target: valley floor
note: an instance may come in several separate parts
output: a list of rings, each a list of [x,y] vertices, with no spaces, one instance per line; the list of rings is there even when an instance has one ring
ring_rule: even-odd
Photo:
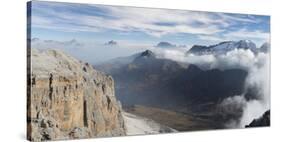
[[[201,116],[196,116],[191,114],[187,114],[169,110],[151,107],[136,105],[130,108],[125,108],[125,110],[131,114],[141,117],[149,119],[150,121],[154,121],[154,122],[168,127],[174,129],[178,131],[189,131],[204,130],[217,129],[221,127],[215,122],[207,118],[199,117]]]
[[[127,129],[127,135],[135,135],[152,134],[166,133],[173,132],[177,132],[177,131],[168,127],[162,125],[150,119],[135,115],[130,113],[124,112],[123,111],[123,116],[125,121],[125,125]]]

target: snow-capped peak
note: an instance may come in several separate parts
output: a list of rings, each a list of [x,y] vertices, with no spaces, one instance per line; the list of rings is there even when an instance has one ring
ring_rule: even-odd
[[[225,41],[214,45],[206,46],[194,45],[188,52],[188,53],[199,54],[199,55],[206,54],[224,54],[229,51],[231,51],[235,49],[243,49],[247,50],[248,49],[255,53],[257,52],[256,44],[249,40],[241,40],[239,41]]]

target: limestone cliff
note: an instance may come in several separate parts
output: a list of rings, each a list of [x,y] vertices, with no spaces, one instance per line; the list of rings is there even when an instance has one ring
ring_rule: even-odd
[[[121,113],[121,107],[115,98],[114,83],[112,77],[105,74],[94,69],[89,64],[81,62],[76,59],[57,50],[50,50],[40,51],[32,48],[28,58],[31,59],[31,69],[28,73],[28,77],[27,114],[27,131],[28,139],[33,141],[66,139],[75,138],[83,138],[109,136],[116,136],[125,135],[125,131],[124,120]]]

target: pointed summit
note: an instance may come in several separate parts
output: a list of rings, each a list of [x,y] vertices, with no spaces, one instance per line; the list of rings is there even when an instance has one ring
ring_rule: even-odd
[[[147,61],[153,59],[157,58],[156,57],[156,56],[153,52],[149,50],[145,50],[144,52],[139,53],[139,56],[138,56],[133,60],[138,62]]]
[[[236,43],[237,44],[237,48],[239,48],[242,49],[240,48],[245,49],[250,49],[251,50],[256,48],[256,44],[254,43],[250,40],[241,40]]]
[[[140,56],[143,57],[153,57],[154,59],[155,55],[151,50],[147,50],[143,52],[142,52]]]

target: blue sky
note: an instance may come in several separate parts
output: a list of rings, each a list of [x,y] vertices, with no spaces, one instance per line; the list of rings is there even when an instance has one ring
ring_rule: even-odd
[[[265,42],[269,41],[270,35],[270,16],[265,16],[238,14],[214,13],[178,10],[158,9],[153,9],[130,7],[124,7],[96,5],[48,2],[32,1],[32,38],[36,37],[42,39],[48,39],[61,41],[65,41],[75,39],[79,41],[88,42],[104,43],[110,40],[114,40],[119,41],[138,44],[149,44],[154,45],[161,41],[167,41],[177,45],[183,45],[191,46],[195,44],[200,44],[207,45],[216,43],[227,40],[237,40],[246,39],[254,41],[258,46]]]

